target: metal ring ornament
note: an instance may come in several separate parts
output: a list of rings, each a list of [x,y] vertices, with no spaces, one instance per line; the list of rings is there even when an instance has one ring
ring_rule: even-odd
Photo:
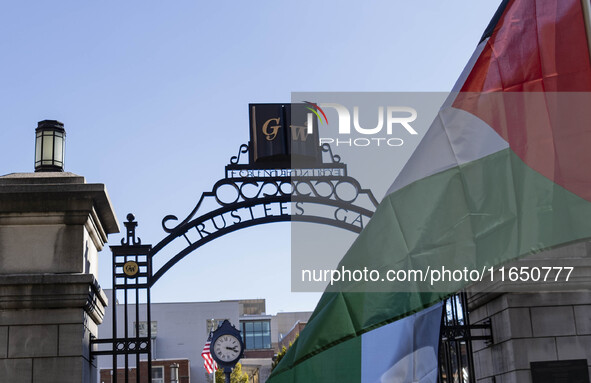
[[[344,181],[339,181],[335,186],[335,198],[340,201],[351,203],[356,200],[360,193],[360,191],[359,184],[356,182]],[[355,192],[355,196],[351,199],[347,199],[340,196],[338,191],[340,185],[350,185],[354,188]]]
[[[217,183],[215,187],[214,188],[214,193],[215,199],[218,204],[222,206],[226,206],[232,204],[233,204],[239,201],[242,193],[241,192],[240,188],[238,186],[235,182],[225,182],[218,185]],[[235,192],[235,199],[230,202],[226,202],[221,199],[219,194],[217,193],[225,186],[232,187]]]

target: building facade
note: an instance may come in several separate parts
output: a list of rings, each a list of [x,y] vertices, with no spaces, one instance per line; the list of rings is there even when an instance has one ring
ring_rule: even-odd
[[[186,359],[160,359],[152,362],[152,383],[187,383],[191,382],[190,371],[190,362]],[[99,383],[109,383],[113,381],[113,369],[101,369]],[[149,383],[147,375],[143,372],[147,371],[147,360],[140,362],[140,383]],[[131,382],[137,382],[137,368],[131,368],[128,373],[128,377]],[[125,376],[124,369],[119,368],[117,374],[117,382],[125,382]]]
[[[281,340],[299,322],[307,321],[312,312],[294,312],[271,315],[265,313],[265,299],[231,300],[211,302],[151,303],[152,337],[153,383],[165,383],[160,380],[161,373],[157,369],[163,368],[164,379],[168,379],[170,364],[174,361],[186,360],[188,372],[181,381],[179,369],[179,383],[205,383],[212,382],[213,376],[207,373],[204,367],[201,353],[210,332],[214,330],[226,319],[240,330],[246,347],[245,356],[240,362],[243,370],[248,373],[252,383],[264,383],[270,374],[273,360],[278,351]],[[112,372],[112,358],[103,356],[98,358],[98,363],[101,374],[101,383],[111,383],[108,379]],[[112,331],[112,307],[107,307],[103,324],[99,328],[101,338],[110,338]],[[124,319],[123,305],[117,305],[117,333],[123,333]],[[134,334],[135,324],[129,323],[128,333]],[[118,360],[118,368],[124,365],[124,360],[122,356]],[[107,291],[110,301],[115,304],[111,295],[113,291]],[[144,305],[140,304],[140,313],[147,309]],[[134,369],[135,365],[130,357],[129,365]],[[129,305],[128,310],[135,311],[134,305]],[[146,324],[140,323],[143,329]]]

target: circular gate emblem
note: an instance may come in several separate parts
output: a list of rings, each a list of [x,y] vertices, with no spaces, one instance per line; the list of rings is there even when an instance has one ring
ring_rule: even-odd
[[[133,261],[127,261],[123,266],[123,270],[125,274],[129,277],[134,277],[139,271],[139,267],[137,263]]]

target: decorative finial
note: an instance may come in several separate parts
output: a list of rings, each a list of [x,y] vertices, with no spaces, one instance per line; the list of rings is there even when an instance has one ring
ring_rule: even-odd
[[[127,246],[134,246],[141,245],[141,239],[136,237],[135,231],[138,224],[135,220],[135,216],[130,213],[127,216],[127,220],[124,224],[126,228],[126,232],[127,238],[123,238],[121,241],[121,244]]]

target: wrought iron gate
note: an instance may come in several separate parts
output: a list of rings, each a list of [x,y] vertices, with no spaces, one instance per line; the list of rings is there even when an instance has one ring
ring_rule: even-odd
[[[482,324],[476,325],[471,324],[469,318],[467,295],[464,291],[448,298],[444,302],[440,335],[439,356],[439,383],[476,383],[475,378],[472,341],[479,340],[486,342],[488,344],[492,343],[492,330],[490,318]],[[489,333],[485,335],[473,335],[471,330],[481,330],[485,330]]]
[[[152,355],[151,350],[152,332],[151,325],[150,292],[152,273],[150,250],[152,249],[152,245],[142,245],[140,238],[136,237],[135,229],[137,225],[132,214],[128,214],[127,220],[124,224],[126,228],[126,238],[122,239],[120,246],[111,246],[112,256],[113,294],[111,298],[112,310],[112,338],[92,340],[94,344],[108,347],[99,351],[94,351],[93,355],[112,355],[113,383],[117,383],[120,378],[126,383],[135,380],[138,383],[145,377],[151,383],[151,369]],[[117,303],[122,297],[123,317],[123,330],[121,334],[118,330],[118,320]],[[147,371],[142,371],[140,362],[142,354],[147,358]],[[130,372],[130,358],[135,359],[134,379]],[[124,369],[120,377],[118,367],[122,357]],[[132,320],[134,333],[130,334],[128,325]],[[145,304],[145,311],[141,312],[141,303]],[[134,304],[130,312],[130,303]]]

